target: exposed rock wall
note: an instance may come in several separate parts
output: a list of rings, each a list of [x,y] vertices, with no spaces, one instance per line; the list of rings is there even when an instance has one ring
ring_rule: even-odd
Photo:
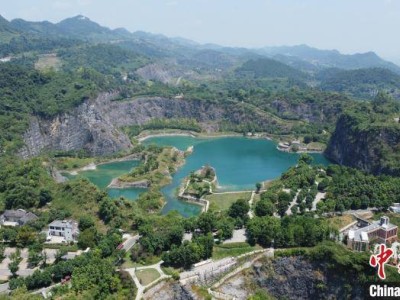
[[[179,284],[180,283],[162,281],[158,284],[150,289],[144,294],[143,299],[147,300],[148,299],[178,300],[194,300],[198,299],[188,288]]]
[[[355,283],[355,278],[347,278],[341,274],[336,274],[334,270],[328,268],[326,264],[314,263],[307,260],[301,257],[282,257],[273,261],[272,266],[264,265],[253,267],[253,276],[255,276],[255,281],[256,285],[267,290],[270,294],[279,299],[285,298],[290,299],[362,299],[363,287]],[[348,285],[352,285],[350,291]]]
[[[141,125],[149,121],[154,118],[193,118],[200,122],[203,122],[212,120],[219,121],[223,118],[225,113],[223,109],[220,105],[215,104],[205,101],[168,99],[168,98],[155,97],[153,98],[142,98],[126,101],[112,101],[104,98],[96,102],[100,110],[110,118],[117,127],[133,125]]]
[[[101,95],[96,99],[87,101],[66,113],[49,120],[36,117],[32,118],[30,126],[24,136],[26,146],[21,150],[20,155],[25,158],[35,156],[44,151],[56,150],[60,151],[85,150],[92,155],[104,155],[113,153],[132,146],[127,136],[121,131],[119,127],[134,125],[142,125],[155,118],[192,118],[197,120],[206,132],[218,131],[223,122],[236,125],[248,123],[256,124],[261,129],[266,131],[271,128],[282,128],[287,131],[283,124],[278,124],[276,120],[263,112],[246,104],[231,102],[218,102],[195,100],[171,99],[158,97],[133,99],[128,101],[113,101],[116,95],[106,93]]]
[[[398,153],[400,146],[400,126],[397,124],[377,124],[367,123],[363,120],[359,120],[356,115],[348,114],[343,114],[337,122],[336,128],[331,138],[325,153],[329,158],[340,164],[360,169],[375,174],[383,174],[400,175],[400,165]]]
[[[231,278],[225,282],[218,288],[218,292],[224,294],[227,299],[234,299],[243,300],[247,299],[258,290],[262,290],[275,299],[345,299],[363,299],[363,286],[358,283],[356,276],[345,274],[339,274],[333,269],[328,268],[328,264],[324,263],[311,262],[300,256],[294,257],[283,257],[270,261],[256,262],[251,269],[245,271]]]
[[[103,155],[113,153],[131,147],[130,139],[124,134],[120,132],[107,115],[100,111],[97,103],[110,99],[115,95],[109,94],[103,94],[93,101],[88,101],[73,109],[68,113],[60,115],[52,119],[46,119],[35,117],[32,118],[29,129],[24,135],[25,146],[21,150],[20,155],[25,158],[38,155],[44,151],[63,151],[84,150],[93,155]]]

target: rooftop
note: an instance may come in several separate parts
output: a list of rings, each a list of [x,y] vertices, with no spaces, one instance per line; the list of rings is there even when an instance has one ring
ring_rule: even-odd
[[[38,218],[36,215],[31,212],[28,212],[22,209],[17,209],[19,210],[6,210],[2,215],[3,218],[8,219],[12,218],[13,219],[17,219],[24,224],[28,222]]]
[[[368,233],[378,229],[380,228],[385,230],[387,231],[392,229],[397,228],[397,226],[393,224],[389,223],[385,224],[381,224],[382,220],[378,220],[365,227],[360,228],[356,230],[350,230],[349,233],[349,238],[352,239],[354,238],[355,241],[363,241],[367,242],[368,240]]]
[[[77,226],[77,222],[76,222],[72,220],[55,220],[49,224],[49,226],[58,227],[72,227]]]
[[[19,210],[5,210],[3,214],[4,217],[23,218],[22,217],[26,215],[27,213],[26,211],[22,209],[17,209]]]

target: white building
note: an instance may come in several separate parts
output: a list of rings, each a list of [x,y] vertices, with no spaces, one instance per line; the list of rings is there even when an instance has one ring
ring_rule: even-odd
[[[391,210],[395,213],[400,213],[400,203],[393,203],[393,207],[392,205],[389,209]]]
[[[78,224],[76,221],[70,220],[56,220],[49,224],[48,236],[51,240],[52,237],[62,237],[64,238],[66,242],[76,241],[79,234]]]

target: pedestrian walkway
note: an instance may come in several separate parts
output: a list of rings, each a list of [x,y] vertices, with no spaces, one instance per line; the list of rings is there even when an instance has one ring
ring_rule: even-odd
[[[153,265],[140,267],[125,269],[131,276],[137,288],[137,292],[136,299],[137,300],[141,299],[146,289],[154,285],[163,280],[172,277],[170,276],[165,274],[162,269],[161,265],[164,261],[160,261],[159,263]],[[141,270],[145,270],[146,269],[154,269],[158,271],[160,275],[160,277],[146,285],[142,285],[136,275],[136,272]]]

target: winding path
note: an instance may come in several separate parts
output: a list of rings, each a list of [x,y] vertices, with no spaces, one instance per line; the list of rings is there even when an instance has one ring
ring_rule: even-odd
[[[291,208],[295,205],[296,205],[298,194],[299,196],[300,190],[298,190],[295,196],[289,206],[286,212],[286,215],[292,215],[292,213]]]
[[[254,217],[254,212],[253,207],[254,197],[256,193],[255,192],[254,190],[251,195],[251,197],[249,201],[249,204],[250,208],[248,214],[248,215],[250,219]]]
[[[140,267],[125,269],[131,276],[137,288],[137,294],[135,300],[140,300],[142,297],[146,289],[154,285],[163,280],[172,277],[170,276],[165,274],[161,268],[161,264],[164,262],[162,260],[156,264],[152,264],[154,265]],[[160,275],[157,279],[144,286],[140,282],[137,276],[136,275],[136,271],[142,270],[146,270],[144,269],[156,269],[157,271]]]

